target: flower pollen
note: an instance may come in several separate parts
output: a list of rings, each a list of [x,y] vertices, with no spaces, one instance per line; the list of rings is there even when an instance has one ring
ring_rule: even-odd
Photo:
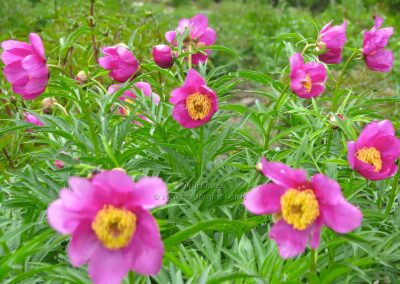
[[[131,240],[136,230],[136,223],[137,219],[135,214],[125,209],[117,208],[111,205],[106,205],[100,210],[98,212],[92,224],[92,228],[100,242],[108,249],[115,250],[123,248],[127,246]]]
[[[312,86],[312,80],[309,74],[307,73],[303,81],[302,80],[302,85],[306,90],[309,94],[311,92]]]
[[[356,158],[361,161],[375,167],[375,168],[374,172],[378,172],[382,170],[382,164],[381,153],[374,147],[365,147],[363,148],[358,150],[356,154]]]
[[[186,99],[186,108],[190,117],[195,120],[201,120],[205,118],[211,111],[212,107],[212,101],[209,95],[202,94],[198,93],[196,93],[189,95]]]
[[[281,198],[282,218],[289,224],[293,226],[297,230],[304,230],[316,220],[320,213],[319,208],[318,202],[315,196],[313,191],[309,189],[302,191],[294,189],[289,189]]]

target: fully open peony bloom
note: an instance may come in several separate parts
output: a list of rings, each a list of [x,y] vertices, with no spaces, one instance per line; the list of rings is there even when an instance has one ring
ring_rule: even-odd
[[[310,62],[304,63],[304,60],[300,53],[294,53],[290,58],[290,66],[291,70],[289,75],[291,80],[290,85],[292,91],[298,96],[302,98],[307,98],[307,99],[321,95],[325,89],[325,82],[327,78],[327,73],[323,64],[314,62]]]
[[[24,121],[35,125],[38,126],[44,126],[44,124],[40,119],[33,115],[29,113],[25,112],[24,115]],[[28,131],[30,131],[29,129]]]
[[[164,68],[170,68],[173,64],[173,54],[172,49],[167,45],[162,44],[154,46],[152,52],[154,61],[159,67]]]
[[[395,136],[395,132],[392,123],[388,120],[385,120],[377,122],[373,122],[366,126],[361,133],[357,141],[348,142],[348,160],[351,167],[367,179],[372,180],[381,180],[393,176],[397,171],[396,161],[400,156],[400,140]]]
[[[365,31],[363,41],[363,47],[362,51],[364,56],[365,61],[369,69],[380,72],[389,72],[393,65],[393,55],[392,51],[385,49],[389,39],[393,33],[393,28],[391,27],[379,29],[383,23],[383,19],[379,17],[375,17],[375,25],[369,31]]]
[[[136,73],[139,68],[139,64],[135,57],[129,49],[123,45],[121,44],[111,47],[106,47],[102,48],[102,53],[106,56],[99,58],[98,62],[100,66],[107,70],[111,71],[109,74],[112,78],[121,83],[125,82],[132,76]]]
[[[325,50],[327,51],[319,56],[319,59],[323,62],[329,64],[337,64],[341,62],[342,56],[342,51],[343,47],[347,40],[346,33],[347,21],[343,21],[342,25],[331,26],[332,21],[323,27],[320,32],[317,44],[318,49]]]
[[[177,44],[176,38],[178,34],[182,35],[187,27],[188,31],[189,29],[189,34],[188,38],[184,39],[184,48],[186,49],[189,44],[195,47],[201,47],[213,45],[215,42],[217,37],[215,32],[213,28],[208,27],[208,19],[204,14],[199,14],[189,19],[184,19],[186,18],[180,20],[176,31],[170,31],[165,34],[166,40],[171,44],[176,46]],[[207,50],[206,51],[197,53],[192,55],[192,60],[193,64],[197,64],[206,60],[211,51]]]
[[[41,95],[45,90],[48,84],[49,73],[44,52],[44,47],[40,36],[34,33],[30,33],[29,37],[30,43],[23,42],[12,40],[2,41],[1,46],[4,51],[1,55],[1,59],[5,65],[4,74],[7,79],[12,85],[13,92],[20,95],[27,100],[31,100]]]
[[[281,163],[275,162],[267,162],[263,157],[262,162],[262,171],[264,175],[271,179],[273,183],[263,184],[253,189],[245,196],[244,205],[246,209],[254,214],[275,214],[277,221],[273,226],[268,236],[278,244],[280,257],[289,258],[301,254],[309,243],[312,249],[316,249],[320,243],[320,230],[324,224],[338,233],[347,233],[360,226],[362,219],[362,214],[360,210],[345,200],[341,192],[341,188],[337,182],[321,174],[316,174],[308,181],[305,171],[301,169],[293,169]]]
[[[73,265],[78,267],[87,263],[89,274],[94,283],[101,284],[115,284],[120,283],[127,273],[131,270],[144,275],[156,275],[161,268],[164,249],[156,221],[148,210],[166,203],[168,195],[165,183],[159,177],[145,177],[134,183],[124,171],[118,169],[99,173],[90,179],[71,177],[69,181],[70,189],[61,189],[60,198],[51,203],[47,212],[49,222],[53,228],[62,234],[68,234],[72,235],[68,248],[68,255]]]
[[[173,118],[185,128],[195,128],[207,123],[218,110],[218,98],[215,92],[208,87],[205,81],[197,71],[193,69],[190,69],[184,83],[181,87],[174,89],[171,94],[170,103],[175,105],[173,111]]]

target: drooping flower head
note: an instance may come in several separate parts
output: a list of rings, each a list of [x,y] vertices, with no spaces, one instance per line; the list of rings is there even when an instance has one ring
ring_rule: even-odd
[[[326,50],[326,52],[319,55],[319,59],[323,62],[329,64],[337,64],[341,62],[342,56],[342,51],[343,47],[347,40],[346,33],[347,21],[343,21],[342,25],[331,26],[332,21],[323,27],[320,32],[317,44],[317,48],[321,50]]]
[[[174,89],[171,94],[170,103],[174,105],[173,114],[173,118],[185,128],[195,128],[207,123],[218,110],[218,98],[215,92],[209,88],[201,75],[195,69],[190,69],[184,83],[181,87]]]
[[[44,47],[40,36],[34,33],[30,33],[29,37],[30,43],[12,40],[3,41],[1,45],[3,52],[1,55],[1,59],[5,65],[4,74],[7,79],[12,85],[13,92],[22,96],[23,99],[30,100],[34,99],[42,94],[48,85],[49,73],[44,52]]]
[[[127,102],[131,104],[137,99],[137,92],[136,88],[146,96],[151,98],[153,103],[158,106],[160,99],[158,94],[152,92],[151,84],[144,82],[137,82],[133,84],[135,88],[125,90],[122,94],[118,99],[122,101]],[[112,94],[116,92],[121,88],[121,84],[113,84],[108,89],[108,94]],[[124,106],[124,107],[120,106],[118,109],[121,115],[128,116],[131,110],[129,107]],[[151,121],[147,117],[143,115],[138,115],[142,120]],[[142,126],[141,122],[134,121],[135,124]]]
[[[165,35],[166,40],[171,44],[175,46],[178,44],[176,39],[178,34],[182,35],[185,31],[185,29],[189,29],[189,34],[187,39],[184,39],[184,49],[186,49],[189,44],[195,47],[200,47],[209,46],[214,44],[217,38],[216,33],[213,29],[208,26],[208,18],[202,14],[198,14],[190,19],[185,18],[180,20],[177,29],[174,31],[168,31]],[[192,60],[193,64],[197,64],[201,62],[205,62],[210,52],[209,50],[205,50],[205,52],[199,52],[192,55]]]
[[[139,68],[139,64],[135,57],[132,53],[127,47],[121,44],[115,46],[102,48],[102,52],[104,55],[104,57],[99,58],[98,62],[100,66],[107,70],[111,71],[109,74],[113,79],[121,83],[125,82],[135,74]]]
[[[37,117],[27,112],[25,112],[24,115],[24,121],[35,125],[38,126],[44,126],[44,123]],[[29,132],[32,130],[26,130]]]
[[[304,170],[300,169],[293,169],[281,163],[275,162],[267,162],[263,157],[262,162],[262,171],[264,175],[271,179],[272,183],[264,184],[253,189],[245,196],[244,205],[247,210],[257,215],[268,214],[274,214],[276,221],[268,236],[277,243],[281,257],[290,258],[302,254],[308,244],[315,250],[320,245],[320,229],[325,225],[338,233],[348,233],[361,225],[362,213],[358,208],[346,201],[342,194],[339,184],[335,181],[322,174],[316,174],[309,181]]]
[[[60,160],[56,160],[55,159],[54,164],[58,169],[63,169],[64,167],[64,162]]]
[[[159,67],[164,68],[170,68],[173,64],[173,52],[171,48],[167,45],[162,44],[154,46],[152,52],[154,61]]]
[[[395,136],[395,132],[392,123],[388,120],[385,120],[377,122],[373,122],[365,127],[356,141],[348,142],[348,160],[351,167],[367,179],[372,180],[380,180],[388,178],[394,175],[397,171],[396,161],[400,156],[400,140]]]
[[[134,183],[122,169],[100,172],[91,179],[75,177],[70,178],[69,183],[70,189],[61,189],[60,198],[51,203],[47,212],[50,225],[61,234],[68,234],[72,236],[67,252],[71,263],[75,266],[80,266],[88,263],[89,275],[95,284],[119,284],[127,273],[131,270],[143,275],[156,275],[161,267],[164,249],[156,221],[148,210],[166,203],[168,198],[167,188],[164,182],[158,177],[145,177]]]
[[[327,73],[325,68],[323,64],[314,62],[310,62],[304,63],[304,60],[300,53],[294,53],[290,58],[290,86],[292,91],[298,96],[302,98],[307,98],[307,99],[321,95],[325,89],[325,82],[327,78]]]
[[[393,54],[391,50],[384,49],[386,48],[389,39],[393,33],[393,27],[390,27],[379,29],[383,23],[383,19],[379,17],[375,17],[375,25],[369,31],[365,31],[363,41],[363,47],[362,51],[364,56],[365,61],[369,69],[380,72],[389,72],[393,65]]]

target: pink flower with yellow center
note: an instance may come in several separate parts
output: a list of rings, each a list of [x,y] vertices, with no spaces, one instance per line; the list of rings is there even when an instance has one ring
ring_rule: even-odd
[[[243,202],[246,209],[254,214],[260,215],[265,214],[274,214],[274,218],[277,222],[273,226],[268,236],[277,243],[281,257],[286,258],[294,257],[304,252],[308,244],[313,249],[319,248],[320,240],[320,232],[323,224],[338,233],[348,233],[361,225],[362,213],[358,208],[346,201],[342,194],[339,184],[335,181],[322,174],[316,174],[309,181],[304,170],[300,169],[293,169],[281,163],[275,162],[268,162],[262,157],[262,173],[273,181],[272,183],[264,184],[253,189],[247,194]]]
[[[379,17],[375,17],[375,25],[368,31],[364,31],[363,46],[362,50],[367,67],[372,70],[380,72],[389,72],[393,65],[393,55],[392,51],[385,49],[388,43],[389,38],[393,35],[393,27],[390,27],[379,29],[383,23],[383,19]]]
[[[5,65],[5,67],[3,71],[6,78],[12,85],[13,92],[22,96],[23,99],[28,100],[34,99],[42,94],[45,90],[47,88],[49,76],[49,72],[46,61],[43,43],[39,35],[32,33],[29,36],[30,43],[23,42],[12,40],[2,41],[1,46],[4,51],[1,55],[1,59]]]
[[[115,46],[102,48],[103,57],[99,58],[98,62],[100,66],[107,70],[111,71],[109,74],[113,79],[121,83],[125,82],[129,79],[136,73],[139,68],[139,64],[137,60],[130,50],[123,44],[120,44]]]
[[[327,50],[324,53],[319,55],[319,60],[325,63],[333,64],[337,64],[341,62],[342,56],[342,51],[343,47],[347,40],[346,33],[347,21],[343,21],[342,25],[331,26],[332,21],[323,27],[320,32],[317,44],[317,48],[321,50]]]
[[[189,44],[195,47],[200,47],[209,46],[214,44],[217,38],[216,33],[213,29],[208,26],[208,19],[204,14],[199,14],[189,19],[184,18],[180,20],[177,29],[174,31],[168,31],[165,35],[166,40],[171,44],[175,46],[178,44],[176,38],[178,34],[182,35],[185,31],[185,29],[189,29],[189,34],[187,39],[184,39],[184,48],[186,49]],[[205,62],[211,52],[210,50],[206,50],[203,52],[199,52],[192,55],[192,60],[193,64],[197,64],[201,62]]]
[[[365,127],[356,141],[348,142],[348,160],[351,167],[367,179],[372,180],[381,180],[393,176],[397,171],[396,161],[400,156],[400,140],[395,136],[395,132],[392,123],[388,120],[384,120],[377,122],[373,122]]]
[[[304,63],[304,59],[300,53],[294,53],[290,58],[290,86],[292,91],[299,97],[308,99],[313,97],[317,97],[323,93],[325,89],[325,82],[327,78],[327,73],[325,68],[323,64],[314,62],[310,62]]]
[[[50,204],[47,213],[50,225],[61,234],[68,234],[72,236],[68,249],[68,256],[74,266],[81,266],[88,262],[88,271],[93,282],[99,284],[116,284],[121,282],[127,273],[131,270],[143,275],[156,275],[161,268],[164,249],[156,221],[148,210],[157,207],[166,203],[168,198],[167,188],[164,182],[158,177],[145,177],[135,182],[121,169],[100,172],[90,179],[71,177],[69,181],[70,189],[61,189],[60,198]]]
[[[185,128],[195,128],[207,123],[218,110],[218,98],[215,92],[207,86],[205,81],[201,75],[194,69],[190,69],[184,83],[181,87],[174,89],[171,94],[170,103],[174,105],[173,114],[173,118]]]

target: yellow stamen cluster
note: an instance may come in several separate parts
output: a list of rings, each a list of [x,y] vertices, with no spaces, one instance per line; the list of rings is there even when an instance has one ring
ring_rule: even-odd
[[[134,234],[136,229],[136,223],[137,219],[135,214],[125,209],[117,208],[111,205],[106,205],[100,210],[98,212],[92,224],[92,228],[100,242],[107,248],[113,250],[120,249],[128,245]]]
[[[280,201],[281,203],[282,218],[289,224],[293,226],[296,230],[304,230],[316,220],[319,215],[319,207],[318,202],[315,196],[313,191],[309,189],[302,191],[294,189],[290,189],[282,196]]]
[[[305,88],[308,93],[310,93],[312,88],[312,80],[309,74],[306,74],[306,75],[303,81],[302,82],[303,87]]]
[[[202,94],[198,93],[194,93],[194,94],[189,95],[186,100],[186,108],[190,117],[195,120],[201,120],[205,118],[210,112],[212,108],[212,101],[209,95]]]
[[[381,171],[382,167],[382,163],[381,154],[375,147],[365,147],[361,149],[359,149],[356,153],[356,158],[361,161],[375,167],[375,168],[374,172],[378,172]]]
[[[123,114],[124,116],[128,116],[131,110],[131,108],[127,106],[123,106],[122,109]],[[125,102],[130,104],[134,104],[134,101],[130,99],[124,98],[124,100]]]

